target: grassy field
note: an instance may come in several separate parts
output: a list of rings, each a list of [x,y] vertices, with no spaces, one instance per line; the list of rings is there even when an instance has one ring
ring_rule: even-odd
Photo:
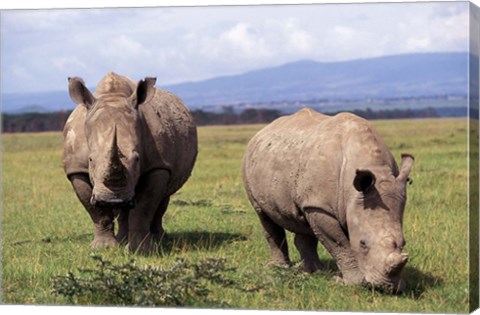
[[[222,303],[193,303],[188,307],[225,307],[241,309],[371,311],[396,312],[468,312],[468,300],[467,130],[466,119],[434,119],[420,120],[376,121],[375,125],[398,160],[401,152],[408,152],[417,157],[411,175],[414,184],[408,188],[409,198],[405,214],[404,229],[410,260],[406,268],[407,291],[402,295],[392,296],[358,287],[349,287],[336,284],[333,278],[336,271],[335,264],[323,247],[319,246],[320,257],[327,265],[326,270],[310,275],[299,272],[298,265],[288,269],[268,268],[269,251],[258,220],[246,197],[241,178],[241,160],[247,142],[262,126],[224,126],[199,128],[199,156],[192,176],[185,186],[174,196],[165,217],[165,228],[173,243],[158,256],[134,256],[121,248],[95,251],[87,247],[93,236],[93,228],[87,213],[81,206],[63,172],[61,158],[62,137],[60,133],[26,134],[2,134],[3,149],[2,268],[2,304],[68,304],[64,297],[52,294],[52,278],[95,265],[90,254],[95,253],[115,263],[124,263],[134,258],[140,266],[169,266],[180,257],[192,262],[207,258],[224,258],[228,267],[237,269],[228,276],[245,289],[252,288],[251,292],[211,284],[211,300]],[[299,258],[289,234],[292,259],[298,264]]]

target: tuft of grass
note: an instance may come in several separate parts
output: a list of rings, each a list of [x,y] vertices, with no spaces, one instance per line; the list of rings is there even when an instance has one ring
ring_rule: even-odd
[[[204,207],[208,207],[212,206],[212,202],[209,200],[203,199],[195,201],[186,200],[180,199],[176,199],[171,202],[172,205],[183,206],[193,206]]]

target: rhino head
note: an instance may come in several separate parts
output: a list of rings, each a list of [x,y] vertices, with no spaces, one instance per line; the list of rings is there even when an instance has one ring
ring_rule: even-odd
[[[86,107],[87,111],[85,126],[85,132],[89,153],[88,160],[90,181],[93,187],[91,201],[92,206],[113,207],[123,207],[130,208],[134,207],[135,187],[140,176],[141,164],[141,129],[138,106],[150,100],[155,93],[155,78],[147,78],[140,81],[137,85],[128,79],[113,73],[109,73],[99,82],[94,96],[88,89],[81,78],[69,78],[69,94],[73,101]]]
[[[414,160],[413,156],[403,153],[401,168],[398,174],[392,174],[391,168],[385,167],[373,167],[369,169],[357,169],[354,177],[353,184],[355,197],[351,201],[347,209],[347,222],[350,244],[358,263],[358,267],[364,276],[365,284],[377,288],[393,293],[404,291],[406,285],[402,277],[402,271],[408,260],[408,254],[402,252],[406,243],[403,234],[403,216],[406,200],[406,187],[409,180],[408,176]]]

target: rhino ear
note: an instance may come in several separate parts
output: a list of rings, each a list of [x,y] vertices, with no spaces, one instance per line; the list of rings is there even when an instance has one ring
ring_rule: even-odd
[[[84,82],[81,78],[77,77],[72,78],[68,77],[69,87],[69,94],[72,100],[77,104],[84,104],[89,110],[95,101],[95,99],[91,92],[85,87]]]
[[[369,191],[374,185],[376,180],[375,176],[371,171],[367,170],[363,170],[357,169],[353,184],[356,190],[360,192],[365,193]]]
[[[404,152],[401,156],[402,160],[399,175],[397,178],[402,182],[406,183],[409,179],[408,175],[409,175],[411,169],[414,163],[414,158],[412,155],[405,153]]]
[[[144,79],[139,81],[136,92],[133,97],[136,97],[135,105],[136,109],[141,104],[149,102],[153,97],[155,93],[155,88],[156,78],[148,77]]]

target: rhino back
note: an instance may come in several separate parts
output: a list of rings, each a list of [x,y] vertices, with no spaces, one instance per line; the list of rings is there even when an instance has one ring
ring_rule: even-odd
[[[142,121],[143,165],[142,173],[146,173],[154,169],[160,168],[169,170],[171,174],[169,193],[172,193],[179,189],[186,181],[190,175],[197,155],[197,136],[196,127],[192,115],[180,99],[175,95],[164,90],[157,88],[154,98],[147,103],[141,105],[139,109]]]
[[[261,130],[249,143],[244,159],[244,179],[249,197],[274,219],[278,223],[295,232],[295,226],[302,221],[301,210],[310,207],[321,208],[335,216],[341,222],[346,222],[344,209],[349,189],[354,179],[345,173],[355,173],[355,169],[374,164],[378,165],[395,163],[384,143],[372,128],[369,122],[352,114],[345,113],[334,116],[327,116],[308,109],[304,109],[292,115],[280,118]]]

